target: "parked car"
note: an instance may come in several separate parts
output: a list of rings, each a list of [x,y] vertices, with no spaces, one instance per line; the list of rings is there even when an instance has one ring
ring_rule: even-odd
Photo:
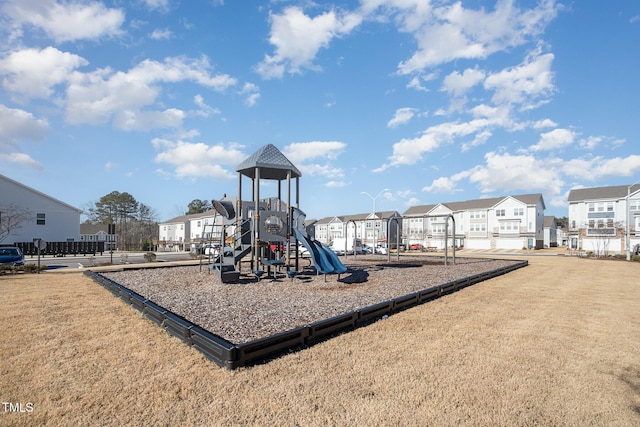
[[[0,266],[11,266],[11,267],[24,265],[24,256],[22,252],[19,248],[15,247],[0,247]]]
[[[380,254],[387,254],[388,252],[387,248],[383,246],[376,246],[375,251],[375,253]]]
[[[299,245],[298,250],[299,255],[302,257],[310,257],[311,255],[309,251],[305,246],[301,245]]]
[[[418,243],[413,243],[415,244],[411,244],[409,249],[412,250],[417,250],[422,251],[424,248],[422,244]]]
[[[217,256],[219,255],[221,245],[219,244],[208,244],[204,246],[203,245],[202,253],[206,255]],[[232,256],[233,254],[233,250],[231,246],[227,245],[225,245],[224,250],[224,256]]]

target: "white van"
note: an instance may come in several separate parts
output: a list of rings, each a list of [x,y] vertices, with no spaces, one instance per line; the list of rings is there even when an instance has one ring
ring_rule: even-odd
[[[349,239],[345,238],[336,238],[331,241],[328,247],[335,253],[339,255],[345,254],[345,247],[347,254],[353,254],[355,250],[359,254],[363,253],[363,248],[361,240],[352,238]]]

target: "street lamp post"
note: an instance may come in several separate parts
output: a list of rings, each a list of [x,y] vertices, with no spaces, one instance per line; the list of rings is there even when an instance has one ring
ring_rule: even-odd
[[[375,197],[366,192],[362,192],[360,193],[368,196],[372,199],[373,203],[372,211],[372,215],[374,218],[374,228],[373,249],[375,253],[376,241],[375,220],[376,200],[382,193],[389,190],[390,189],[386,188],[382,190],[375,196]]]

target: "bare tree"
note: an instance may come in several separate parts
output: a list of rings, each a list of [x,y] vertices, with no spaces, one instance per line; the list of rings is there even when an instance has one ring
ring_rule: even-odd
[[[16,205],[16,204],[11,203],[6,205],[0,205],[0,243],[11,234],[21,228],[24,223],[27,222],[33,218],[33,213],[30,209]]]

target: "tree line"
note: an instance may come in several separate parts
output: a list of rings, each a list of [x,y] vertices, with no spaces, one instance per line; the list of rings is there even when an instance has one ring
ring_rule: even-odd
[[[130,193],[113,191],[102,197],[84,212],[87,217],[86,224],[94,224],[109,225],[113,228],[108,233],[117,235],[118,249],[125,250],[154,250],[157,244],[158,232],[158,215],[156,211],[147,205],[136,200]],[[188,204],[185,215],[200,213],[212,209],[211,201],[196,199]]]

